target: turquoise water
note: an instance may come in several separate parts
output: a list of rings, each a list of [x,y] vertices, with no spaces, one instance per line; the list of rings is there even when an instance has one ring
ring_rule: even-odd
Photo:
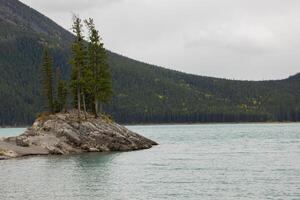
[[[7,137],[14,136],[18,135],[22,133],[27,129],[23,128],[0,128],[0,137]]]
[[[129,128],[150,138],[160,143],[160,145],[148,150],[119,153],[98,153],[70,156],[31,157],[11,160],[0,161],[0,199],[43,199],[50,200],[57,199],[61,200],[66,199],[85,200],[102,199],[106,200],[113,199],[139,199],[143,200],[150,199],[176,199],[180,200],[191,199],[195,200],[218,199],[226,200],[237,199],[283,199],[287,200],[300,199],[300,123],[293,124],[239,124],[183,125],[129,126]],[[0,135],[13,135],[22,129],[0,130]]]

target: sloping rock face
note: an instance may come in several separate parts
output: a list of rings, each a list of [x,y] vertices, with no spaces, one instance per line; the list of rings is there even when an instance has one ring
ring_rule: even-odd
[[[71,111],[67,113],[61,113],[38,118],[35,122],[32,127],[28,128],[21,136],[5,138],[0,140],[0,159],[4,159],[32,155],[65,154],[76,154],[86,152],[119,151],[127,151],[145,149],[151,148],[153,145],[157,145],[157,143],[129,130],[123,126],[108,120],[97,118],[96,120],[92,115],[87,115],[87,119],[78,120],[76,111]]]

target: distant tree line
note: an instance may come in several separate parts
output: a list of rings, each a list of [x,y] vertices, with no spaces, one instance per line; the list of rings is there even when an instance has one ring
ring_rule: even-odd
[[[72,43],[71,50],[72,53],[70,63],[72,67],[70,76],[68,80],[64,81],[61,76],[60,68],[55,69],[56,73],[53,73],[52,61],[46,44],[44,48],[42,65],[43,95],[45,105],[46,112],[55,113],[66,110],[68,93],[71,95],[72,104],[78,111],[78,117],[80,120],[82,111],[83,111],[85,119],[87,112],[92,112],[97,117],[102,113],[102,103],[108,103],[112,96],[112,84],[111,77],[107,60],[106,51],[98,30],[96,28],[93,19],[84,20],[84,23],[88,31],[88,42],[85,41],[82,19],[74,15],[72,30],[75,35],[74,43]]]
[[[102,100],[98,105],[99,110],[109,113],[117,122],[126,123],[134,123],[217,122],[288,121],[300,121],[300,73],[284,80],[262,81],[237,81],[194,75],[178,72],[136,61],[114,53],[107,50],[107,62],[112,76],[114,93],[111,103],[105,104]],[[75,42],[74,35],[41,16],[35,16],[35,22],[26,24],[12,23],[8,14],[6,19],[0,20],[1,27],[6,27],[0,30],[0,126],[26,126],[32,124],[37,114],[45,110],[46,94],[41,95],[41,90],[44,86],[39,78],[43,54],[43,45],[46,40],[52,67],[52,93],[53,110],[64,110],[63,107],[70,108],[78,108],[73,96],[77,94],[73,92],[71,75],[74,67],[70,62],[74,57],[71,43]],[[81,103],[80,107],[83,111],[83,92],[87,111],[94,112],[95,108],[95,101],[90,95],[90,89],[85,89],[80,92]],[[89,32],[86,23],[82,20],[82,30],[85,40],[83,44],[84,50],[84,63],[89,63]],[[64,104],[64,86],[67,91],[67,98]],[[45,27],[41,30],[32,30],[32,27]],[[26,18],[33,19],[29,12]],[[64,84],[57,84],[60,78]],[[15,13],[23,12],[22,8]],[[101,98],[108,97],[101,94]]]

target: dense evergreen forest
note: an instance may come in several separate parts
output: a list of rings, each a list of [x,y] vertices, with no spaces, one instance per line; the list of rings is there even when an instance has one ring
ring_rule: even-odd
[[[113,98],[109,104],[104,105],[103,109],[118,122],[125,123],[213,122],[243,122],[266,121],[300,121],[300,73],[283,80],[267,81],[237,81],[215,78],[192,75],[147,64],[107,51],[108,64],[111,70],[113,89]],[[69,32],[65,30],[46,17],[36,11],[16,0],[0,0],[0,109],[0,125],[26,125],[31,124],[36,116],[43,108],[41,81],[42,81],[41,73],[43,45],[46,41],[49,45],[49,54],[53,59],[52,66],[60,71],[63,80],[67,80],[71,72],[70,60],[72,55],[70,49],[74,36]]]

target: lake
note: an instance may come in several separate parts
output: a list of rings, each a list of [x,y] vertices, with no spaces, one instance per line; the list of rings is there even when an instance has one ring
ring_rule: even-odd
[[[160,143],[160,145],[148,150],[119,153],[97,153],[69,156],[42,156],[0,161],[0,199],[6,200],[15,199],[30,199],[63,200],[68,199],[93,200],[100,199],[104,200],[117,199],[123,200],[172,199],[184,200],[189,199],[197,200],[218,199],[226,200],[237,199],[292,199],[300,199],[300,123],[280,124],[272,124],[223,124],[128,126],[128,128]],[[25,129],[0,129],[0,136],[16,135]]]

